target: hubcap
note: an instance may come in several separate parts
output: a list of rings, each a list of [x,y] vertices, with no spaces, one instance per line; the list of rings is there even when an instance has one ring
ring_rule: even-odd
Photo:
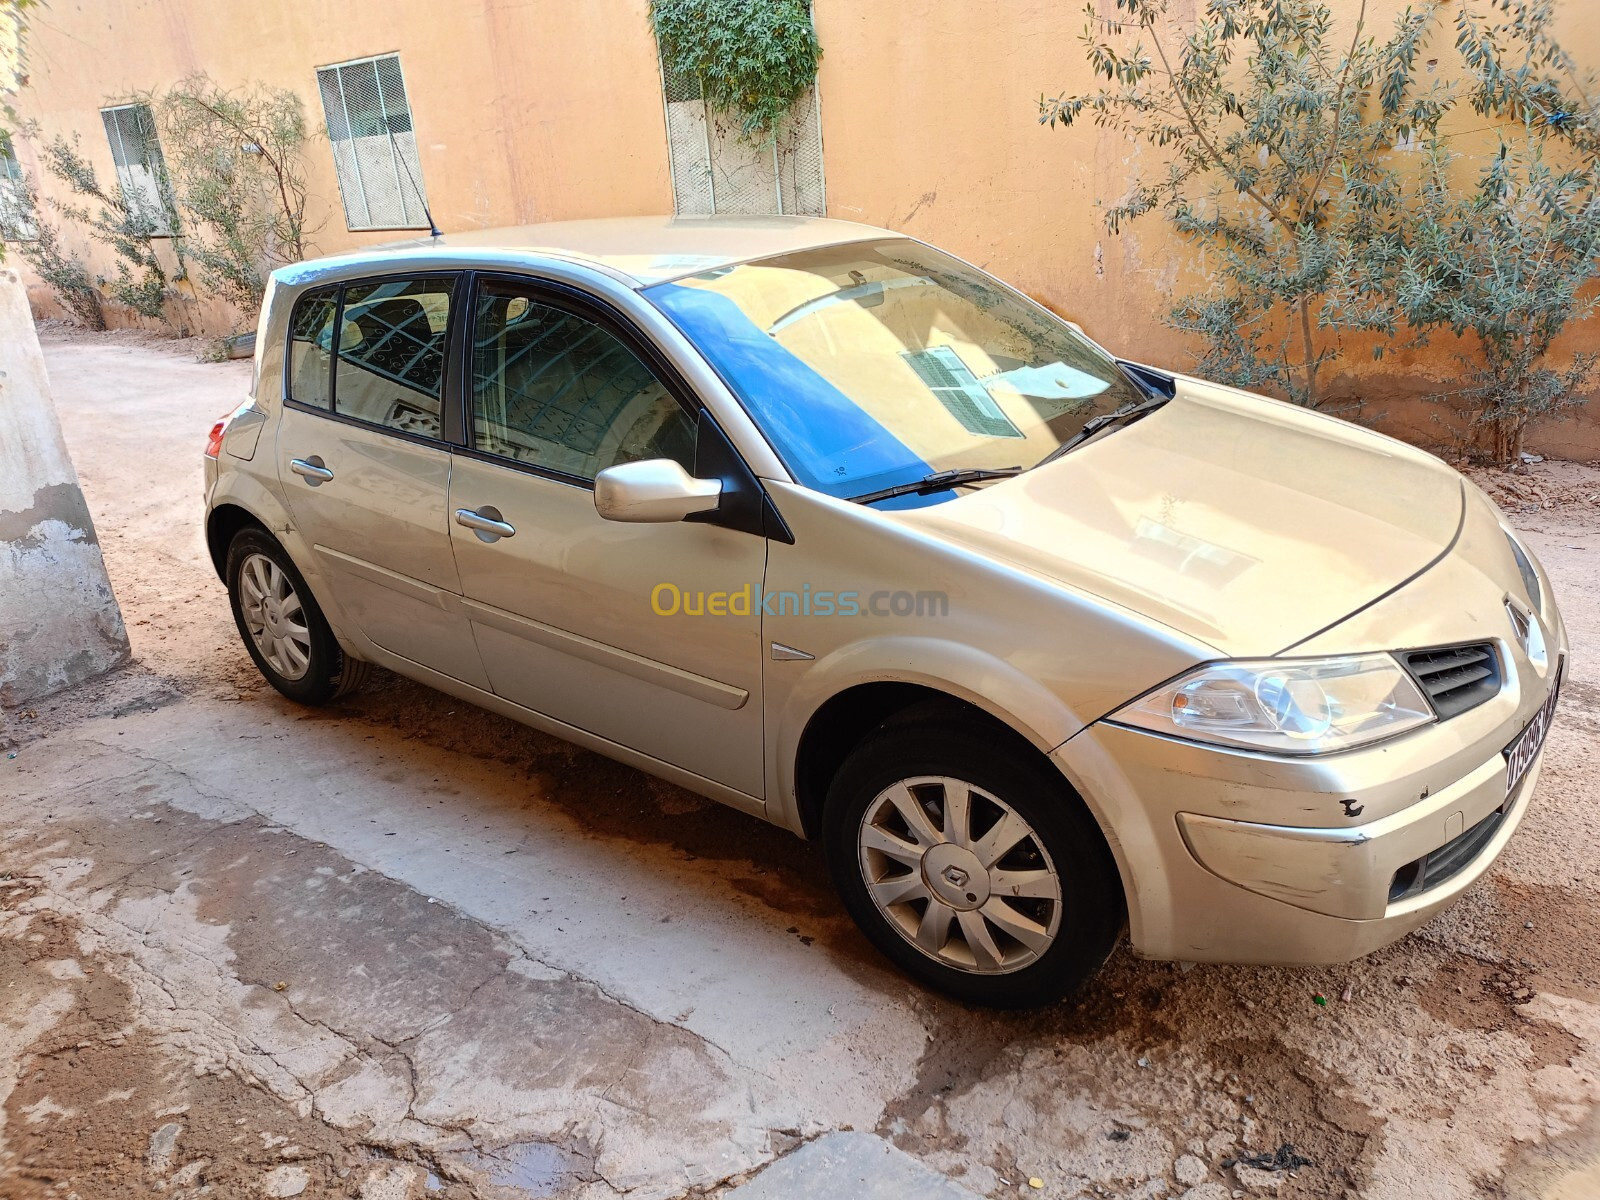
[[[867,807],[858,833],[858,857],[868,891],[880,912],[911,945],[942,964],[973,973],[1003,974],[1028,966],[1048,950],[1059,932],[1062,908],[1060,879],[1047,851],[1032,826],[1004,801],[966,782],[948,776],[907,778],[882,791]]]
[[[309,669],[311,642],[302,602],[288,576],[276,562],[261,554],[251,554],[242,562],[239,574],[240,607],[250,636],[261,656],[276,673],[290,681],[301,679]]]

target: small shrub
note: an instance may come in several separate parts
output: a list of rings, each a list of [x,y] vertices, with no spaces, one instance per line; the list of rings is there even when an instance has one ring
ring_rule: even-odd
[[[1068,127],[1083,119],[1148,144],[1168,164],[1161,174],[1134,180],[1127,193],[1104,210],[1111,233],[1152,212],[1163,212],[1181,237],[1209,253],[1215,278],[1206,290],[1179,300],[1168,319],[1204,340],[1198,371],[1243,387],[1271,387],[1312,408],[1325,402],[1321,374],[1340,355],[1339,336],[1343,331],[1384,327],[1390,316],[1366,288],[1374,276],[1360,266],[1371,254],[1389,258],[1400,185],[1383,157],[1396,140],[1433,128],[1445,109],[1448,93],[1442,84],[1415,85],[1416,59],[1434,20],[1431,8],[1401,13],[1385,41],[1372,38],[1358,17],[1351,34],[1335,36],[1332,8],[1320,0],[1237,0],[1205,6],[1189,32],[1175,38],[1170,0],[1115,0],[1114,16],[1102,17],[1091,3],[1082,42],[1093,69],[1108,82],[1092,93],[1040,99],[1040,122]]]
[[[156,114],[176,201],[186,220],[185,250],[202,284],[250,317],[259,310],[268,274],[275,266],[305,258],[307,191],[301,152],[308,136],[301,100],[291,92],[256,84],[234,91],[224,89],[204,75],[195,75],[148,101]]]
[[[46,170],[66,184],[73,194],[93,202],[93,206],[52,202],[62,215],[84,226],[92,238],[112,248],[117,258],[117,274],[106,285],[111,296],[144,317],[165,319],[165,303],[173,293],[153,243],[163,229],[175,228],[176,217],[164,202],[159,205],[119,187],[109,192],[101,186],[94,168],[82,154],[77,137],[70,142],[59,135],[42,150]]]
[[[1600,109],[1592,99],[1595,80],[1582,74],[1553,35],[1554,12],[1549,0],[1493,0],[1487,10],[1465,5],[1455,16],[1456,45],[1464,67],[1467,102],[1478,116],[1492,121],[1495,148],[1473,183],[1463,186],[1458,154],[1434,138],[1416,188],[1407,198],[1405,247],[1384,287],[1418,343],[1445,327],[1465,342],[1463,386],[1449,399],[1465,414],[1479,454],[1501,465],[1517,464],[1528,424],[1582,403],[1581,391],[1600,377],[1600,353],[1581,350],[1562,366],[1550,363],[1551,346],[1570,324],[1589,319],[1600,305],[1593,285],[1600,276]]]
[[[34,220],[36,238],[16,245],[18,253],[50,288],[69,318],[92,330],[104,330],[106,326],[100,295],[82,261],[61,247],[58,230],[39,214],[36,203]]]
[[[1483,452],[1499,462],[1514,461],[1529,422],[1569,407],[1600,372],[1600,355],[1585,351],[1563,366],[1547,361],[1552,345],[1567,327],[1594,314],[1600,251],[1600,86],[1556,40],[1553,0],[1476,0],[1405,8],[1383,41],[1367,33],[1364,4],[1339,39],[1326,0],[1213,0],[1181,35],[1168,0],[1114,0],[1113,17],[1088,6],[1084,53],[1106,83],[1094,92],[1040,99],[1040,120],[1055,126],[1086,120],[1147,144],[1167,163],[1160,175],[1139,179],[1104,211],[1111,232],[1151,212],[1161,212],[1182,237],[1207,253],[1211,285],[1174,305],[1168,322],[1202,338],[1199,372],[1244,387],[1273,388],[1311,407],[1325,403],[1321,372],[1339,357],[1345,331],[1379,332],[1413,346],[1446,328],[1466,341],[1464,386],[1448,398],[1466,414]],[[1456,107],[1470,108],[1481,124],[1455,138],[1483,137],[1492,151],[1477,177],[1452,165],[1439,125]],[[1435,43],[1453,29],[1456,63],[1441,66]]]

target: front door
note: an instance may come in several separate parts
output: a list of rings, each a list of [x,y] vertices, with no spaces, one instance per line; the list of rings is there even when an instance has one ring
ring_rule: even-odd
[[[437,276],[345,285],[341,299],[337,286],[302,295],[291,317],[287,396],[277,435],[278,473],[298,531],[309,544],[344,616],[380,648],[486,690],[488,683],[460,601],[460,585],[446,522],[452,456],[442,437],[445,349],[455,277]]]
[[[767,550],[763,537],[703,523],[624,524],[601,519],[593,506],[592,479],[602,468],[626,461],[670,457],[694,471],[698,424],[688,404],[662,381],[624,328],[579,303],[520,284],[481,280],[475,307],[467,390],[473,446],[458,455],[450,485],[451,533],[468,613],[493,690],[507,699],[756,798],[763,796],[760,605]]]

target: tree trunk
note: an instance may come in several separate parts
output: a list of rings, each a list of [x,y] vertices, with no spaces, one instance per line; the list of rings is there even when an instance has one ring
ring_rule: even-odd
[[[87,507],[65,447],[24,288],[15,269],[0,267],[0,706],[16,706],[73,685],[122,663],[129,655],[129,643]]]
[[[1317,372],[1318,366],[1313,337],[1308,296],[1303,295],[1296,301],[1299,311],[1304,357],[1304,364],[1306,387],[1304,404],[1314,409],[1319,407],[1320,399],[1317,389]]]
[[[1493,465],[1507,469],[1514,468],[1519,464],[1527,422],[1525,418],[1501,416],[1491,419],[1481,427],[1479,442],[1484,454]]]

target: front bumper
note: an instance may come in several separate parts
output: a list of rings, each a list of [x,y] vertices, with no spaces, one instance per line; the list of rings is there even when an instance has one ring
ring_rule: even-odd
[[[1263,963],[1324,963],[1357,958],[1410,932],[1448,905],[1485,873],[1525,818],[1537,784],[1543,753],[1509,796],[1505,749],[1541,710],[1567,658],[1567,638],[1558,610],[1548,601],[1540,614],[1549,651],[1547,667],[1531,662],[1504,622],[1505,580],[1486,593],[1447,559],[1434,586],[1445,587],[1454,603],[1443,606],[1422,579],[1362,615],[1363,626],[1323,635],[1307,652],[1357,652],[1401,635],[1400,646],[1495,640],[1506,676],[1500,694],[1466,712],[1374,746],[1321,757],[1294,759],[1207,746],[1098,721],[1057,749],[1052,757],[1099,817],[1123,873],[1135,952],[1152,958]],[[1451,612],[1452,628],[1440,628],[1434,613]]]
[[[1422,925],[1480,878],[1516,831],[1527,812],[1542,766],[1542,753],[1511,796],[1506,794],[1506,764],[1499,751],[1442,788],[1416,787],[1412,804],[1371,821],[1355,819],[1341,825],[1286,825],[1193,811],[1226,794],[1228,810],[1283,808],[1292,780],[1282,775],[1251,788],[1236,781],[1201,780],[1172,768],[1168,757],[1175,744],[1149,734],[1099,725],[1055,752],[1067,776],[1103,797],[1120,785],[1133,790],[1127,801],[1141,810],[1142,819],[1122,820],[1112,845],[1124,872],[1134,950],[1147,957],[1198,961],[1314,963],[1347,961],[1387,944]],[[1356,818],[1365,815],[1372,782],[1355,776],[1350,786],[1293,792],[1293,797],[1341,814],[1347,799]],[[1430,855],[1449,864],[1443,878],[1416,878]],[[1166,743],[1159,748],[1129,745],[1135,739]],[[1409,785],[1432,772],[1405,772]],[[1217,752],[1183,745],[1178,754]]]

